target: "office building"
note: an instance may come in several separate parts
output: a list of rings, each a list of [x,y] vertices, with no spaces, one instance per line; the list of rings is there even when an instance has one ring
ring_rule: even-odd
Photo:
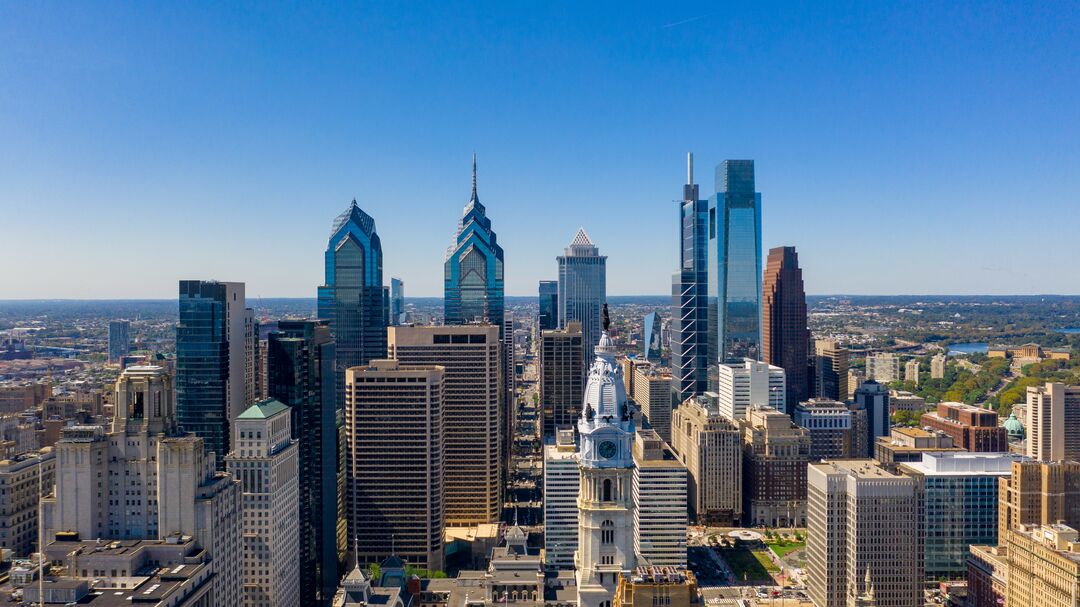
[[[709,200],[707,262],[708,273],[709,365],[750,358],[757,360],[761,355],[761,289],[762,271],[761,240],[761,195],[755,191],[754,161],[750,160],[725,160],[716,168],[716,194]],[[714,385],[710,376],[710,389]]]
[[[403,279],[396,277],[391,277],[390,286],[390,302],[389,325],[400,325],[406,323],[405,296],[405,285]]]
[[[1055,607],[1075,607],[1080,601],[1080,536],[1075,528],[1064,524],[1037,525],[1008,530],[1005,540],[1008,563],[1008,577],[1005,602],[1006,606]]]
[[[633,514],[635,551],[641,562],[657,566],[686,568],[687,562],[687,470],[667,443],[652,429],[641,429],[635,434],[633,448],[634,469],[633,474],[633,499],[635,506]]]
[[[317,317],[328,321],[331,334],[336,344],[336,357],[335,364],[337,408],[343,408],[345,373],[349,367],[365,365],[369,360],[385,358],[387,351],[387,327],[389,323],[389,294],[383,282],[383,254],[374,219],[359,208],[354,199],[347,209],[334,220],[325,254],[325,283],[318,287]]]
[[[747,410],[746,418],[741,424],[744,455],[743,471],[744,479],[744,515],[751,526],[804,526],[806,518],[806,473],[810,455],[810,435],[805,429],[794,424],[790,416],[770,407],[755,406]]]
[[[114,418],[109,433],[99,426],[66,426],[56,446],[56,482],[53,496],[42,500],[46,542],[62,537],[97,538],[104,540],[164,540],[177,534],[192,536],[209,555],[212,586],[209,605],[241,605],[241,532],[241,484],[229,474],[216,470],[213,453],[208,455],[200,437],[178,431],[176,416],[176,397],[171,376],[162,368],[154,366],[131,366],[123,371],[115,386]]]
[[[114,320],[109,322],[108,347],[108,362],[118,362],[122,357],[127,355],[130,351],[130,322],[126,320]]]
[[[807,476],[808,497],[807,520],[807,586],[809,596],[817,607],[849,607],[853,605],[889,605],[915,607],[923,605],[923,557],[921,543],[922,526],[914,479],[889,473],[869,460],[836,460],[809,465]],[[875,600],[861,603],[857,599],[871,594]]]
[[[516,411],[517,397],[517,356],[515,340],[516,324],[513,315],[507,314],[504,318],[501,339],[503,390],[503,407],[500,433],[501,437],[502,461],[509,463],[513,444],[517,419]],[[505,473],[509,473],[507,464],[504,468]]]
[[[797,405],[794,410],[793,417],[795,424],[806,430],[810,438],[810,449],[809,456],[811,460],[834,459],[846,459],[852,457],[852,412],[843,402],[820,399],[811,399]]]
[[[943,379],[945,375],[947,357],[943,354],[939,353],[932,357],[930,364],[931,372],[931,379]]]
[[[1003,546],[973,545],[969,547],[969,554],[967,562],[968,607],[1000,607],[1005,605],[1008,579],[1008,571],[1007,548]]]
[[[785,411],[793,411],[796,405],[806,400],[810,395],[809,364],[809,349],[810,335],[807,325],[806,297],[797,254],[794,247],[779,247],[769,250],[762,289],[762,361],[784,369],[786,378],[786,400]]]
[[[657,364],[661,363],[662,350],[661,335],[662,320],[657,312],[651,312],[643,317],[642,354],[644,360]]]
[[[558,285],[558,281],[543,280],[545,281],[539,281],[539,303],[538,322],[540,331],[555,330],[558,326],[558,312],[559,308]]]
[[[899,473],[915,479],[924,525],[924,571],[928,578],[959,578],[965,576],[970,545],[995,545],[998,541],[998,480],[1009,476],[1015,457],[1005,454],[963,453],[926,453],[919,462],[899,464]]]
[[[241,483],[242,499],[242,606],[247,607],[283,607],[299,605],[299,545],[298,440],[292,437],[289,407],[274,399],[267,399],[253,405],[239,415],[235,421],[232,452],[225,458],[228,471]]]
[[[923,461],[923,454],[962,453],[967,452],[963,448],[955,446],[952,437],[945,433],[938,430],[925,430],[921,428],[896,427],[891,429],[890,437],[879,437],[875,445],[874,458],[882,467],[891,472],[897,472],[899,464]]]
[[[698,590],[697,581],[692,571],[683,567],[650,566],[644,565],[636,568],[631,575],[621,577],[618,586],[613,604],[614,607],[689,607],[702,604],[703,600]]]
[[[413,365],[394,360],[376,360],[363,367],[353,367],[347,371],[346,418],[348,487],[347,507],[350,533],[356,543],[356,563],[377,563],[395,555],[418,567],[433,570],[443,570],[444,502],[444,453],[448,388],[443,367],[433,365]]]
[[[786,375],[783,369],[766,363],[746,359],[742,362],[721,364],[715,367],[719,412],[736,422],[745,419],[747,410],[754,406],[767,406],[786,412]]]
[[[681,462],[686,466],[688,475],[688,511],[698,524],[736,525],[741,522],[743,510],[743,458],[741,432],[735,421],[719,412],[715,393],[707,393],[686,400],[674,410],[672,417],[672,447]]]
[[[890,415],[894,414],[899,411],[906,411],[914,413],[922,413],[926,408],[926,403],[925,399],[910,392],[895,390],[889,390],[889,405]]]
[[[244,373],[245,398],[241,409],[262,399],[260,376],[259,325],[255,320],[254,309],[250,308],[244,308],[244,360],[245,364]]]
[[[12,556],[27,557],[38,548],[38,509],[41,498],[51,493],[55,480],[55,454],[52,448],[46,447],[39,450],[15,453],[16,449],[9,447],[0,463],[0,548],[11,551]]]
[[[917,387],[919,384],[920,365],[918,360],[908,360],[904,366],[904,381],[912,384]]]
[[[565,249],[563,255],[557,257],[559,275],[558,277],[559,327],[566,328],[571,321],[580,322],[583,334],[586,360],[592,360],[593,351],[599,340],[601,332],[601,310],[606,301],[606,256],[600,255],[599,250],[591,241],[583,228],[579,228],[573,239]]]
[[[280,320],[276,330],[267,336],[267,384],[269,396],[290,407],[292,439],[298,439],[299,493],[299,605],[310,607],[333,595],[346,559],[347,539],[345,504],[345,443],[344,420],[337,408],[336,347],[326,320]]]
[[[814,397],[842,401],[850,398],[848,382],[849,358],[849,351],[833,340],[816,340],[814,345],[815,349],[813,366],[814,370]]]
[[[544,446],[543,476],[544,480],[543,493],[545,557],[545,567],[550,570],[572,570],[574,566],[574,555],[578,545],[578,512],[577,499],[579,494],[580,474],[574,429],[559,429],[555,436],[555,444]]]
[[[176,407],[177,421],[183,429],[200,437],[207,453],[214,452],[220,468],[231,443],[230,434],[231,421],[247,406],[248,389],[246,379],[249,372],[249,318],[245,305],[245,288],[243,283],[193,280],[182,280],[179,284],[179,322],[176,332]]]
[[[445,396],[443,401],[445,518],[447,526],[466,526],[498,521],[501,506],[502,455],[502,414],[502,358],[500,352],[500,327],[492,325],[433,326],[406,326],[389,328],[389,356],[403,365],[435,365],[443,367]]]
[[[444,266],[444,310],[445,324],[452,325],[481,322],[498,326],[501,332],[504,316],[504,255],[484,206],[478,199],[476,184],[476,158],[474,153],[472,171],[472,193],[465,207],[452,244],[447,250]]]
[[[672,390],[671,388],[672,376],[666,369],[657,368],[647,363],[633,366],[632,398],[651,429],[655,430],[662,440],[671,441]]]
[[[866,378],[881,384],[888,384],[901,379],[899,357],[891,353],[879,353],[868,355],[866,359]]]
[[[693,178],[693,156],[691,152],[688,156],[687,182],[684,186],[678,212],[679,232],[679,265],[672,279],[672,293],[671,344],[674,402],[681,403],[696,395],[702,394],[708,389],[707,374],[710,363],[709,354],[708,253],[709,201],[699,199],[699,189]]]
[[[944,402],[937,405],[936,411],[923,414],[920,419],[920,426],[944,432],[952,437],[956,445],[972,452],[1005,452],[1009,450],[1006,429],[998,425],[996,412],[976,406],[950,402]]]
[[[572,428],[580,415],[585,383],[584,339],[579,322],[573,321],[562,329],[542,331],[540,347],[540,404],[544,437],[554,437],[558,429]]]
[[[999,538],[1004,538],[1008,529],[1015,529],[1025,525],[1046,525],[1061,523],[1075,527],[1080,526],[1080,462],[1043,462],[1027,460],[1013,462],[1010,475],[1000,481],[998,490]]]
[[[856,455],[860,457],[871,457],[878,438],[890,435],[891,419],[889,413],[889,393],[885,385],[869,380],[862,383],[856,390],[854,396],[854,409],[861,411],[865,419],[865,438],[861,437],[856,441],[861,446]]]
[[[1080,386],[1070,386],[1057,382],[1048,382],[1044,385],[1027,387],[1026,427],[1026,454],[1035,459],[1045,461],[1080,461]]]

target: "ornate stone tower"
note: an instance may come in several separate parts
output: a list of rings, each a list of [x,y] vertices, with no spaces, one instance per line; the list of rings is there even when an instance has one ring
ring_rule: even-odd
[[[579,607],[611,607],[620,574],[627,574],[636,566],[633,545],[632,442],[634,431],[633,413],[627,405],[621,367],[615,360],[614,349],[608,333],[609,322],[606,304],[603,310],[603,330],[585,390],[582,416],[578,423],[580,438],[580,486],[578,499],[579,519],[578,551],[575,556]]]

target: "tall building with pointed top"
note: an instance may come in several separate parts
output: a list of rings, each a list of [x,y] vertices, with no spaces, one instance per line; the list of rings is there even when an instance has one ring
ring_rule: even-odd
[[[808,352],[810,336],[807,326],[806,298],[797,254],[794,247],[777,247],[769,250],[763,285],[762,312],[762,361],[784,369],[786,378],[786,410],[791,413],[799,403],[805,401],[809,396]]]
[[[598,247],[593,244],[582,226],[562,255],[557,257],[559,269],[558,287],[559,309],[559,328],[565,328],[571,320],[581,322],[586,360],[591,360],[593,351],[601,336],[601,310],[606,301],[606,256],[600,255]]]
[[[444,307],[445,323],[449,325],[463,324],[473,322],[485,322],[498,326],[502,329],[504,317],[504,255],[484,206],[479,202],[476,183],[476,158],[474,153],[473,166],[472,193],[458,225],[454,241],[448,249],[444,266]]]
[[[693,177],[693,153],[688,153],[687,182],[683,187],[682,200],[679,204],[679,267],[673,276],[672,293],[671,346],[674,402],[681,403],[695,395],[702,394],[707,390],[708,346],[708,233],[709,221],[708,200],[699,200],[699,191]]]
[[[325,254],[325,284],[318,288],[318,317],[328,321],[336,346],[337,407],[341,408],[344,398],[345,370],[351,367],[363,365],[372,359],[386,358],[387,328],[389,317],[389,294],[383,283],[383,254],[373,218],[361,210],[354,199],[348,208],[335,219]]]
[[[762,274],[761,241],[761,194],[755,191],[754,160],[725,160],[716,169],[716,194],[709,200],[708,209],[708,338],[710,367],[726,361],[760,357],[761,284]]]

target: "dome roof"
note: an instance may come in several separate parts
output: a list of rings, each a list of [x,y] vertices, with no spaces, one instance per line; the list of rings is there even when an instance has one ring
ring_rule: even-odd
[[[1006,430],[1008,437],[1012,440],[1016,440],[1023,439],[1025,435],[1025,431],[1022,423],[1016,417],[1015,413],[1010,413],[1009,418],[1004,422],[1003,426]]]

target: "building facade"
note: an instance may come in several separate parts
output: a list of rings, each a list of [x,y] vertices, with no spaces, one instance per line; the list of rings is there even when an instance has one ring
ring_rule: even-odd
[[[779,247],[769,250],[762,289],[762,361],[784,369],[786,378],[786,404],[784,410],[790,412],[801,402],[806,401],[810,393],[809,368],[809,352],[810,335],[807,325],[806,297],[797,254],[794,247]]]
[[[546,281],[539,281],[538,293],[539,297],[538,325],[539,331],[553,330],[558,328],[558,312],[559,308],[558,281]]]
[[[687,565],[687,469],[679,460],[671,448],[654,430],[642,429],[635,434],[633,446],[633,502],[634,550],[640,562],[660,567],[677,567],[685,569]]]
[[[688,475],[688,511],[698,524],[736,525],[741,522],[743,510],[743,459],[741,434],[738,424],[718,411],[715,394],[707,393],[687,400],[674,410],[672,418],[672,446],[680,461],[686,466]]]
[[[900,361],[897,355],[890,353],[879,353],[867,356],[866,361],[866,378],[873,380],[881,384],[888,384],[901,379],[900,370]]]
[[[1080,600],[1080,534],[1072,527],[1061,524],[1026,526],[1008,531],[1006,537],[1008,565],[1008,577],[1005,606],[1021,605],[1035,607],[1075,607]]]
[[[544,437],[554,437],[558,429],[572,428],[580,416],[585,384],[585,355],[584,338],[579,321],[573,321],[563,329],[542,331],[540,347],[540,401],[543,433]]]
[[[599,250],[591,241],[583,228],[579,228],[573,239],[565,249],[564,255],[557,257],[559,276],[558,281],[559,327],[564,328],[572,321],[580,322],[583,334],[586,360],[592,360],[593,351],[599,340],[601,332],[601,310],[606,301],[606,256],[600,255]]]
[[[118,362],[122,357],[127,355],[130,351],[130,322],[126,320],[114,320],[109,322],[108,353],[108,358],[109,362]]]
[[[574,570],[574,555],[578,546],[578,509],[577,502],[580,485],[580,471],[573,428],[560,429],[555,435],[555,443],[544,447],[543,475],[545,564],[547,570]]]
[[[795,424],[805,429],[810,438],[810,452],[809,456],[811,460],[833,459],[846,459],[852,457],[852,435],[853,429],[852,412],[843,402],[820,399],[811,399],[797,405],[794,409],[793,417]]]
[[[951,402],[944,402],[937,405],[936,411],[924,414],[920,417],[920,422],[923,427],[941,431],[951,436],[957,445],[971,452],[1005,452],[1009,451],[1007,432],[1004,427],[999,426],[996,412],[976,406]]]
[[[805,429],[794,424],[790,416],[772,408],[755,406],[749,409],[741,425],[744,455],[743,471],[744,477],[744,516],[751,526],[804,526],[806,518],[806,474],[811,445],[809,433]]]
[[[671,385],[673,377],[667,370],[654,367],[648,364],[638,364],[633,367],[632,398],[651,428],[656,431],[662,440],[671,441],[672,390]]]
[[[679,231],[679,265],[672,278],[672,296],[671,343],[674,402],[681,403],[696,395],[702,394],[708,389],[709,345],[709,320],[708,257],[709,201],[699,199],[699,189],[693,178],[693,153],[688,155],[688,182],[684,185],[678,213]]]
[[[891,425],[889,402],[889,393],[886,386],[873,380],[864,381],[855,391],[854,398],[854,409],[861,413],[865,422],[859,425],[865,428],[865,437],[861,437],[855,442],[859,447],[856,457],[872,457],[875,446],[878,438],[889,436]]]
[[[465,207],[453,242],[447,251],[444,267],[444,315],[446,324],[451,325],[479,322],[492,324],[502,328],[504,313],[504,253],[492,228],[491,221],[486,215],[486,208],[479,201],[476,186],[476,158],[474,153],[472,171],[472,194]]]
[[[390,284],[390,300],[389,325],[398,325],[405,324],[406,320],[405,299],[405,285],[403,279],[396,277],[391,277]]]
[[[815,397],[820,398],[843,401],[849,398],[848,374],[849,362],[849,351],[833,340],[816,340],[814,345],[815,349],[813,363],[814,373],[813,382],[814,386],[813,393]]]
[[[784,369],[765,363],[747,359],[736,363],[719,364],[715,369],[719,412],[737,422],[745,419],[747,410],[755,406],[767,406],[786,412],[786,375]]]
[[[1042,386],[1027,387],[1026,427],[1026,454],[1035,459],[1045,461],[1080,461],[1080,386],[1068,386],[1059,382],[1048,382]]]
[[[21,557],[28,556],[38,548],[38,511],[41,498],[51,493],[55,478],[55,454],[52,448],[46,447],[39,450],[18,453],[7,453],[0,463],[0,548],[10,550],[13,555]]]

